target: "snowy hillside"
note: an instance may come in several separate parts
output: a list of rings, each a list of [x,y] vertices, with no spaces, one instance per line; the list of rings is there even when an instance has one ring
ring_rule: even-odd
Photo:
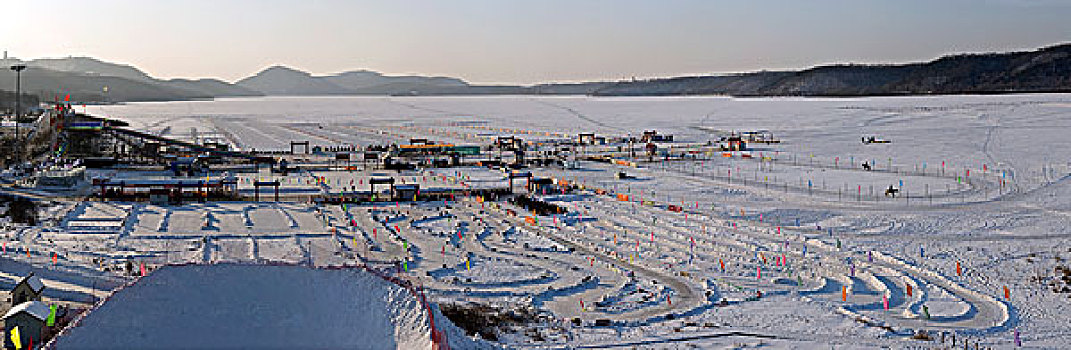
[[[116,293],[82,319],[79,325],[69,329],[55,340],[56,349],[155,348],[290,348],[431,349],[429,321],[426,311],[408,291],[360,269],[315,269],[297,266],[242,265],[221,264],[217,265],[192,265],[163,267]]]

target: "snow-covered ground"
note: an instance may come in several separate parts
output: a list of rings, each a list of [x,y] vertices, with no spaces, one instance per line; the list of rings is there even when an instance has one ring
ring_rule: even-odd
[[[575,181],[589,189],[572,196],[540,195],[571,210],[568,216],[540,217],[536,225],[524,223],[526,212],[504,203],[461,202],[312,208],[305,202],[266,203],[232,202],[163,207],[128,203],[84,203],[70,206],[57,229],[24,229],[8,234],[6,258],[48,269],[52,252],[59,252],[57,282],[80,271],[142,260],[151,266],[189,261],[274,261],[335,265],[356,260],[391,268],[422,286],[437,303],[478,303],[508,308],[531,307],[552,317],[497,337],[506,346],[619,347],[815,347],[825,345],[856,348],[938,346],[942,338],[1000,348],[1012,347],[1018,330],[1025,347],[1058,348],[1071,342],[1071,303],[1059,270],[1071,255],[1071,163],[1071,95],[1039,95],[860,98],[847,99],[682,97],[650,98],[534,97],[346,97],[229,99],[211,102],[151,103],[92,107],[89,112],[130,121],[136,127],[176,137],[217,134],[241,149],[288,149],[292,139],[325,146],[403,143],[415,137],[460,144],[485,144],[500,135],[514,135],[536,143],[592,131],[605,136],[637,135],[648,129],[676,135],[677,141],[705,143],[728,131],[769,130],[783,143],[757,146],[749,158],[708,153],[687,161],[641,162],[637,168],[583,161],[577,169],[533,169],[536,174]],[[302,172],[282,179],[291,192],[337,190],[367,181],[369,172]],[[500,176],[476,168],[402,174],[422,186],[503,181]],[[909,339],[918,330],[928,330],[935,342]],[[892,143],[862,144],[860,137],[874,135]],[[882,191],[890,185],[901,189],[900,197],[886,197]],[[310,175],[327,177],[326,184],[309,183]],[[681,213],[665,210],[670,204],[685,208]],[[515,209],[522,217],[507,216],[506,208]],[[636,178],[616,179],[619,170]],[[246,182],[261,175],[239,174]]]

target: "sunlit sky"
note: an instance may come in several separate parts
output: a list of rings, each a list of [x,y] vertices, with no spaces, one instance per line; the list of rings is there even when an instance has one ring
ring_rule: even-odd
[[[691,0],[387,0],[383,1],[253,0],[4,0],[0,20],[0,48],[19,58],[90,56],[107,61],[134,65],[156,77],[215,77],[233,82],[277,63],[322,75],[363,68],[387,73],[455,76],[475,83],[524,83],[618,79],[800,68],[829,63],[890,63],[928,60],[951,52],[981,52],[1031,49],[1071,40],[1071,0],[745,0],[739,1]]]

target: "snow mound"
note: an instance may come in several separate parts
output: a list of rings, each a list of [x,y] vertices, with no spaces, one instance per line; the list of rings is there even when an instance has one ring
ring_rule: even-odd
[[[122,348],[154,349],[167,348],[317,348],[428,349],[432,347],[427,312],[409,291],[361,269],[317,269],[295,266],[220,264],[205,265],[165,266],[118,292],[87,315],[75,326],[64,331],[54,342],[57,349]]]

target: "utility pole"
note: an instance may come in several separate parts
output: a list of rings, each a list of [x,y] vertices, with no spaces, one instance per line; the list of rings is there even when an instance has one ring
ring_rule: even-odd
[[[14,117],[15,127],[15,159],[16,163],[21,163],[19,137],[19,121],[21,105],[21,71],[27,68],[27,66],[23,64],[10,65],[10,69],[16,72],[15,119]]]

